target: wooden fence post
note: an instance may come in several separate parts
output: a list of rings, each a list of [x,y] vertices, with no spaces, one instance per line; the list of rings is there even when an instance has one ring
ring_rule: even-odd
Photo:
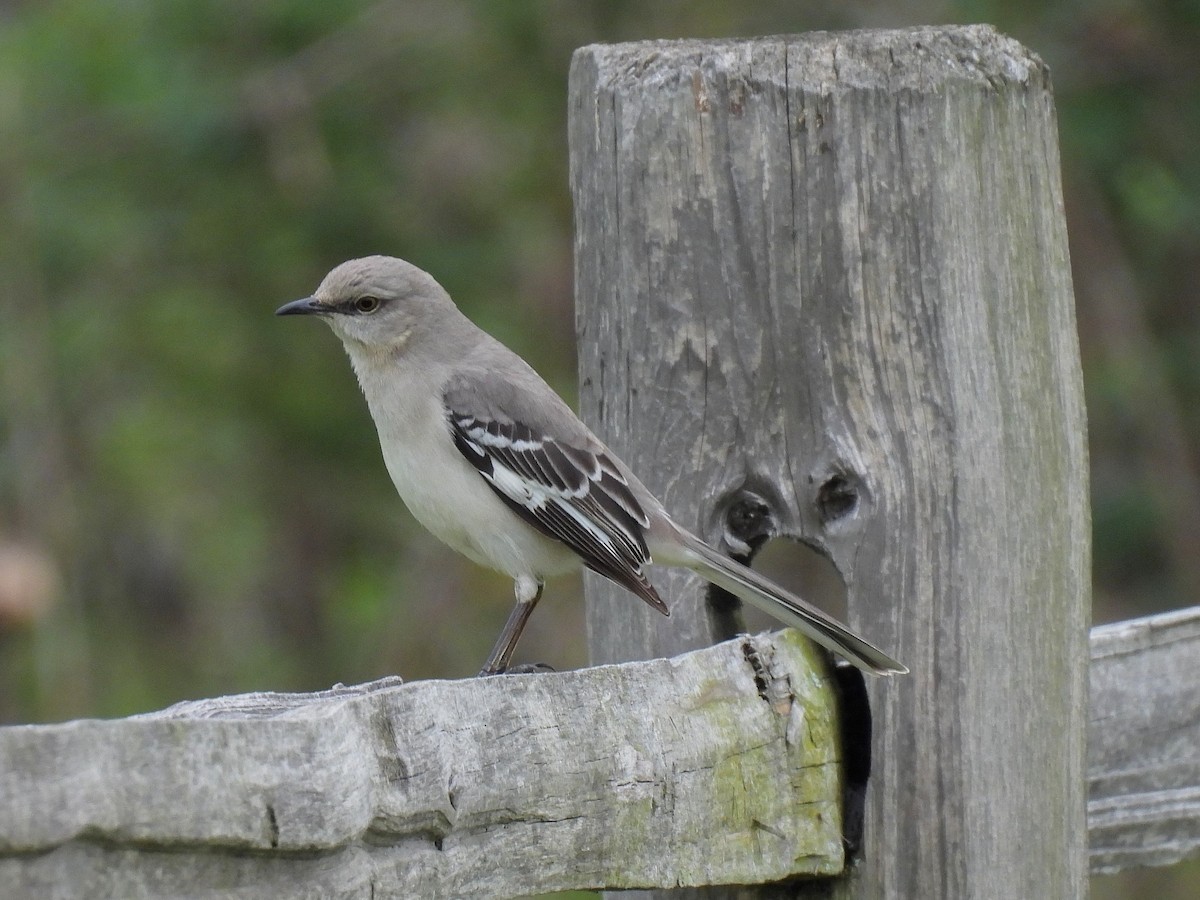
[[[847,898],[1082,897],[1086,892],[1084,751],[1090,546],[1084,409],[1049,74],[1037,56],[986,26],[804,35],[756,40],[661,42],[585,47],[573,59],[570,94],[571,177],[576,209],[576,288],[583,414],[686,525],[733,549],[774,533],[806,541],[829,556],[847,582],[850,622],[913,669],[911,676],[869,682],[875,735],[862,860],[840,883],[797,886],[797,895]],[[589,640],[594,662],[664,655],[713,642],[729,627],[693,578],[656,573],[674,611],[666,620],[598,580],[589,581]]]

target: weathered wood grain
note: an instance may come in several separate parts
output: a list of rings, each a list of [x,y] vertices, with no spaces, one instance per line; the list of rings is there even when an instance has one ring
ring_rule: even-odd
[[[1171,864],[1200,851],[1200,607],[1196,608],[1093,628],[1088,768],[1089,789],[1088,810],[1091,871],[1104,874],[1133,866]]]
[[[842,864],[839,764],[823,663],[794,632],[740,639],[679,658],[559,674],[403,684],[393,680],[312,695],[255,694],[190,703],[132,719],[0,728],[0,898],[270,897],[497,898],[573,888],[682,885],[770,880],[840,871]]]
[[[688,527],[738,553],[774,535],[805,541],[828,555],[847,582],[850,623],[912,668],[912,676],[871,683],[875,761],[862,863],[835,888],[813,886],[813,895],[862,898],[1079,897],[1086,892],[1084,753],[1090,548],[1085,419],[1049,74],[1037,56],[987,27],[947,27],[722,41],[652,42],[583,48],[573,59],[570,95],[571,175],[576,214],[576,291],[583,415]],[[589,579],[588,643],[597,662],[665,655],[721,640],[737,623],[709,611],[707,591],[688,575],[653,573],[674,611],[666,620],[597,579]]]

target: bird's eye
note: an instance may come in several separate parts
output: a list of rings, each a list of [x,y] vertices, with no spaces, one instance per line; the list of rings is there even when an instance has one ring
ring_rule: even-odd
[[[359,298],[355,302],[355,308],[359,313],[368,314],[375,312],[380,306],[380,300],[373,296],[364,296]]]

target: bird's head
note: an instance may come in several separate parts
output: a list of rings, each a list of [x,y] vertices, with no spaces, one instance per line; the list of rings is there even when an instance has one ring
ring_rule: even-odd
[[[456,308],[447,293],[428,273],[400,259],[384,256],[371,256],[345,262],[333,269],[323,280],[312,296],[288,303],[276,310],[276,315],[316,315],[324,318],[350,351],[401,351],[417,331]]]

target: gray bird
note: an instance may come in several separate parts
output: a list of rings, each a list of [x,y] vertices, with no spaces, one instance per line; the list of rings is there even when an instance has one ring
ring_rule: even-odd
[[[345,262],[329,272],[313,295],[281,306],[276,315],[316,315],[325,319],[344,345],[376,425],[386,466],[398,492],[417,520],[442,541],[479,564],[506,574],[514,580],[516,604],[480,675],[503,673],[547,577],[575,570],[582,564],[630,590],[665,616],[670,612],[645,574],[647,564],[682,566],[788,624],[865,671],[881,675],[907,673],[906,667],[831,617],[750,569],[726,557],[675,522],[637,477],[582,422],[526,362],[466,318],[432,276],[405,261],[380,255]]]

